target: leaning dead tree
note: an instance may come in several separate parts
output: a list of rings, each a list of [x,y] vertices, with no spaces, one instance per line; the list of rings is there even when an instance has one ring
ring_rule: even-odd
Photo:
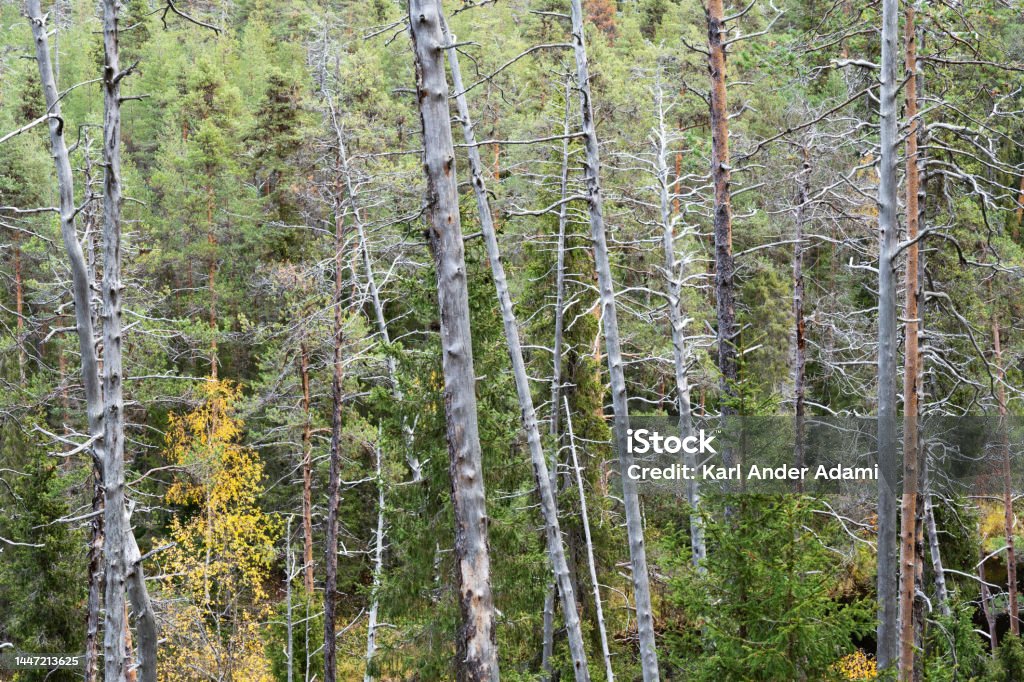
[[[659,677],[649,579],[643,532],[643,524],[636,481],[626,475],[633,463],[633,457],[627,446],[629,427],[628,402],[615,301],[615,288],[608,251],[600,178],[601,163],[595,124],[584,28],[584,18],[581,0],[571,0],[572,39],[577,70],[577,86],[580,96],[581,130],[584,143],[585,194],[588,206],[595,265],[598,277],[599,295],[614,416],[613,431],[619,462],[628,543],[631,562],[642,674],[644,682],[652,682]]]
[[[519,402],[544,523],[548,555],[560,595],[575,679],[578,682],[586,682],[590,679],[576,597],[565,554],[550,473],[546,461],[521,343],[517,321],[502,262],[484,177],[484,172],[466,99],[456,47],[448,47],[447,52],[454,88],[456,92],[455,101],[467,148],[471,179],[486,249],[494,281]],[[455,38],[442,23],[443,33],[448,45],[454,45]]]
[[[461,621],[456,644],[456,679],[460,682],[499,680],[495,610],[491,589],[486,507],[477,414],[468,293],[448,97],[449,91],[444,66],[441,6],[439,0],[410,0],[409,19],[416,74],[416,98],[422,125],[424,167],[427,181],[426,208],[429,241],[436,269],[447,435],[455,526],[455,557]]]
[[[157,627],[142,572],[141,556],[131,528],[125,489],[124,470],[124,418],[121,347],[122,343],[121,220],[121,82],[132,70],[120,68],[118,46],[118,3],[114,0],[103,1],[104,62],[101,82],[104,96],[103,151],[104,164],[102,241],[104,262],[101,286],[103,365],[100,371],[90,310],[91,293],[88,270],[75,225],[74,182],[64,132],[59,96],[47,38],[46,16],[41,13],[39,0],[29,0],[27,10],[34,38],[37,64],[49,119],[50,143],[57,176],[61,232],[72,274],[72,286],[92,457],[103,479],[104,525],[103,549],[105,592],[104,645],[104,680],[126,680],[135,674],[129,670],[126,590],[137,624],[138,653],[137,664],[143,682],[156,681]]]

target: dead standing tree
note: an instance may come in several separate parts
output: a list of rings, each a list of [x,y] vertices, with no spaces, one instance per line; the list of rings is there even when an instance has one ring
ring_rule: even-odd
[[[445,76],[442,29],[442,12],[439,0],[410,0],[409,19],[416,73],[416,98],[422,124],[424,168],[427,182],[426,210],[429,242],[436,268],[448,448],[455,523],[455,555],[461,622],[456,644],[456,679],[460,682],[491,682],[499,679],[497,652],[495,611],[491,589],[486,507],[477,416],[477,407],[465,259],[459,209],[447,81]]]
[[[473,189],[477,205],[482,231],[494,281],[525,431],[544,522],[548,555],[560,595],[575,678],[576,682],[588,682],[590,678],[576,598],[565,554],[552,483],[544,452],[516,318],[500,254],[492,213],[484,179],[484,172],[466,99],[456,47],[448,47],[447,52],[456,95],[455,99],[467,149]],[[456,38],[450,34],[442,19],[443,34],[448,44],[453,45]]]
[[[28,0],[28,14],[34,38],[37,63],[49,119],[50,143],[57,176],[61,232],[72,273],[72,287],[86,401],[91,453],[102,476],[104,493],[104,528],[103,547],[105,590],[104,646],[104,679],[114,682],[129,679],[126,590],[138,625],[138,666],[143,682],[156,681],[157,627],[142,572],[140,553],[131,529],[124,479],[124,421],[121,349],[122,342],[121,221],[120,132],[121,82],[132,70],[119,68],[118,21],[119,6],[115,0],[103,1],[103,32],[104,58],[102,82],[104,97],[104,196],[102,305],[103,367],[100,371],[90,310],[91,294],[88,270],[75,227],[74,181],[64,134],[64,122],[47,37],[46,19],[37,0]]]
[[[643,534],[643,524],[636,482],[626,474],[634,459],[627,446],[629,427],[628,403],[615,302],[615,287],[609,258],[600,181],[601,162],[595,124],[581,0],[571,0],[572,35],[577,72],[577,85],[580,96],[581,128],[585,154],[585,193],[588,206],[595,263],[598,277],[601,317],[603,323],[614,416],[614,440],[618,453],[634,592],[642,674],[644,682],[654,682],[659,675],[646,553]]]

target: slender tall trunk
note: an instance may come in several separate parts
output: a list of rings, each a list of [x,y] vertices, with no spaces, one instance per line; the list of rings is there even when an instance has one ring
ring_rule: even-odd
[[[881,85],[879,95],[880,148],[878,202],[880,238],[878,284],[878,447],[879,467],[877,591],[879,606],[879,620],[877,629],[878,665],[882,670],[897,663],[899,634],[897,630],[898,606],[897,520],[895,490],[897,484],[896,409],[896,301],[895,260],[897,248],[897,181],[896,177],[897,135],[897,109],[896,100],[899,81],[897,66],[899,0],[882,0],[881,61]]]
[[[736,413],[738,369],[734,291],[734,263],[732,250],[731,169],[729,165],[729,134],[726,77],[726,47],[723,36],[725,16],[722,0],[708,0],[707,13],[709,49],[708,66],[711,84],[710,93],[710,114],[712,134],[712,165],[711,172],[714,190],[713,215],[716,313],[717,319],[716,343],[720,376],[721,402],[720,411],[723,418]],[[723,459],[728,467],[732,464],[732,450],[726,447],[723,451]]]
[[[93,471],[93,488],[92,511],[94,515],[90,522],[90,539],[88,557],[89,582],[88,586],[84,675],[85,682],[96,682],[98,674],[99,647],[99,618],[102,605],[103,581],[102,558],[103,536],[103,498],[100,468],[94,464]]]
[[[417,101],[421,119],[427,187],[428,234],[436,270],[448,445],[455,524],[455,553],[461,621],[456,644],[456,678],[458,682],[490,681],[499,679],[495,611],[491,588],[486,506],[478,425],[467,284],[448,96],[449,91],[444,69],[441,3],[437,0],[409,0],[409,16],[416,73]]]
[[[582,468],[578,461],[568,401],[567,397],[565,400],[567,433],[578,492],[581,502],[581,520],[584,530],[588,564],[595,602],[596,620],[600,638],[607,682],[613,682],[614,676],[611,664],[611,656],[608,641],[608,637],[604,620],[599,584],[594,553],[582,476]]]
[[[302,404],[304,416],[302,443],[303,460],[302,458],[303,488],[302,516],[304,545],[303,550],[303,561],[304,585],[307,599],[314,593],[313,539],[312,518],[312,460],[310,408],[311,404],[309,372],[309,356],[307,344],[303,340],[300,344],[300,376],[302,388]]]
[[[613,278],[608,253],[600,184],[600,155],[594,120],[588,61],[585,43],[584,18],[581,0],[571,0],[572,31],[577,74],[577,85],[580,95],[581,124],[585,154],[585,184],[603,324],[614,415],[613,431],[619,462],[628,543],[631,562],[642,674],[644,682],[652,682],[659,678],[648,570],[643,534],[643,523],[636,482],[626,474],[634,459],[627,447],[629,426],[628,403],[619,336]]]
[[[366,668],[364,675],[364,682],[372,682],[371,670],[372,661],[377,648],[376,639],[379,607],[378,592],[380,586],[383,567],[384,537],[385,524],[384,515],[384,482],[382,476],[381,450],[379,438],[375,446],[375,464],[376,480],[378,491],[378,509],[375,539],[372,601],[368,616],[367,635]]]
[[[556,252],[556,283],[554,321],[553,359],[551,385],[551,415],[549,425],[549,434],[556,443],[560,432],[560,419],[564,330],[566,229],[568,220],[568,209],[569,149],[570,116],[571,106],[569,81],[565,86],[565,106],[563,120],[563,135],[561,155],[560,198]],[[551,674],[551,658],[553,654],[555,604],[557,585],[552,579],[545,596],[543,619],[542,668],[547,677]],[[557,450],[551,459],[550,476],[552,492],[557,497],[557,477],[558,459]]]
[[[130,513],[125,495],[124,466],[124,409],[122,387],[122,294],[124,286],[121,280],[121,82],[131,71],[121,71],[119,60],[119,13],[121,6],[117,0],[103,0],[104,64],[102,86],[104,97],[104,142],[103,244],[104,252],[102,289],[104,439],[106,456],[103,467],[104,495],[105,614],[104,659],[106,680],[119,680],[128,673],[127,644],[126,590],[138,625],[138,666],[143,682],[156,682],[157,628],[142,570],[140,553],[131,528]]]
[[[447,53],[454,88],[457,94],[455,100],[466,143],[471,176],[482,231],[498,299],[525,432],[544,522],[548,556],[559,592],[576,682],[585,682],[590,680],[577,603],[566,559],[551,479],[543,447],[516,319],[501,257],[484,178],[485,171],[481,161],[466,98],[456,48],[448,48]],[[449,33],[442,17],[443,36],[448,44],[454,44],[456,38]]]
[[[687,275],[690,257],[688,253],[679,262],[676,257],[676,240],[675,225],[681,218],[678,200],[670,191],[673,182],[670,178],[668,166],[669,140],[664,118],[663,92],[659,81],[654,94],[659,127],[655,130],[656,160],[664,257],[664,265],[673,351],[673,363],[676,400],[679,417],[680,438],[685,439],[692,434],[691,390],[688,378],[689,366],[693,361],[691,348],[686,338],[686,327],[689,320],[683,316],[681,301],[682,284]],[[703,571],[703,562],[706,556],[703,520],[699,512],[699,484],[695,479],[686,482],[686,493],[690,511],[690,533],[692,562],[698,571]],[[685,452],[684,464],[695,471],[697,466],[695,453]],[[677,159],[676,177],[678,182],[679,164]]]
[[[217,269],[216,248],[217,243],[213,225],[215,200],[212,188],[207,190],[207,224],[208,230],[207,239],[210,250],[210,257],[207,275],[209,296],[208,319],[209,330],[211,335],[210,346],[210,375],[213,380],[218,380],[218,355],[217,303],[216,280]]]
[[[804,256],[804,227],[807,220],[809,193],[810,171],[809,149],[805,146],[802,150],[802,163],[799,175],[796,202],[795,229],[793,252],[793,308],[795,333],[794,348],[794,397],[795,437],[794,458],[796,467],[804,467],[805,457],[806,338],[804,308],[805,291],[803,274]],[[803,480],[798,478],[794,485],[798,494],[803,492]]]
[[[1011,633],[1019,636],[1020,631],[1015,543],[1014,537],[1015,515],[1013,509],[1012,482],[1011,455],[1007,431],[1007,403],[1005,385],[1005,372],[1002,361],[1001,340],[1001,332],[998,313],[993,313],[992,324],[993,347],[996,370],[1000,447],[1003,457],[1003,491],[1004,521],[1008,591],[1008,610]]]
[[[15,295],[16,329],[16,339],[18,356],[19,378],[19,385],[24,387],[26,382],[26,366],[27,362],[25,349],[24,320],[22,265],[20,243],[20,236],[18,231],[13,231],[12,237]]]
[[[903,487],[901,505],[901,537],[899,591],[900,654],[899,659],[899,675],[901,680],[913,680],[915,649],[915,627],[914,608],[916,589],[917,558],[916,539],[919,451],[918,417],[919,413],[918,372],[920,363],[919,342],[918,280],[919,248],[917,241],[919,226],[918,130],[916,80],[916,37],[914,5],[912,1],[905,5],[905,66],[909,77],[906,84],[906,112],[910,125],[906,146],[906,192],[907,238],[909,245],[906,250],[904,324],[905,333],[904,378]]]
[[[996,618],[991,601],[992,599],[991,591],[986,580],[985,566],[986,554],[983,545],[979,549],[978,577],[979,576],[981,606],[986,622],[988,630],[990,645],[990,650],[994,655],[998,643]]]
[[[343,275],[344,219],[339,200],[335,215],[334,258],[335,278],[332,304],[333,312],[332,434],[329,459],[328,500],[328,510],[326,528],[324,606],[324,679],[333,682],[336,678],[336,643],[335,624],[337,589],[338,509],[340,490],[343,390],[343,360],[342,356],[343,338],[343,313],[342,309]]]

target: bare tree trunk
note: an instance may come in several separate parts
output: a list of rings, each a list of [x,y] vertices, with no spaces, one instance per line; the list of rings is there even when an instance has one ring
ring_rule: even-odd
[[[692,434],[691,390],[688,379],[689,366],[693,362],[692,353],[684,331],[689,320],[683,317],[681,306],[681,295],[682,283],[687,275],[690,257],[686,254],[680,262],[676,260],[675,225],[681,218],[677,199],[674,216],[669,188],[671,184],[668,167],[668,132],[665,125],[663,94],[659,76],[659,81],[655,91],[658,127],[655,132],[656,150],[656,166],[663,235],[663,247],[665,259],[664,271],[666,280],[669,318],[672,335],[675,390],[679,420],[680,438],[684,439]],[[698,571],[703,571],[703,562],[706,556],[706,548],[703,520],[699,512],[699,483],[691,479],[686,482],[686,493],[690,511],[690,533],[692,562]],[[695,453],[684,452],[684,464],[695,471],[697,466]]]
[[[342,211],[338,205],[335,218],[334,253],[335,281],[332,305],[333,309],[332,434],[329,459],[328,508],[326,528],[324,604],[324,679],[331,682],[336,679],[336,643],[335,624],[337,585],[338,509],[340,490],[343,389],[343,361],[342,357],[343,335],[343,314],[342,310],[344,225]]]
[[[613,682],[614,678],[606,628],[604,620],[599,584],[594,553],[582,476],[582,469],[578,461],[568,402],[565,398],[566,416],[566,423],[574,473],[581,502],[581,521],[584,529],[588,563],[595,602],[596,620],[601,642],[607,682]]]
[[[304,585],[307,599],[314,593],[313,539],[312,518],[312,460],[310,406],[309,359],[308,349],[304,340],[300,345],[300,375],[303,395],[302,400],[304,418],[302,442],[303,454],[302,466],[303,478],[303,497],[302,516],[304,545],[303,550],[303,559]]]
[[[286,648],[287,682],[293,682],[294,659],[293,614],[292,583],[294,575],[294,558],[291,546],[291,516],[288,516],[285,535],[287,544],[286,555],[285,589],[286,593]]]
[[[1003,456],[1003,494],[1005,535],[1007,548],[1006,553],[1008,592],[1008,611],[1010,622],[1010,629],[1013,635],[1019,636],[1020,632],[1015,545],[1014,535],[1015,517],[1013,509],[1011,456],[1007,432],[1007,405],[1005,385],[1005,373],[1002,362],[1000,325],[998,313],[993,313],[992,324],[993,346],[996,369],[1000,448]]]
[[[86,639],[84,671],[85,682],[97,682],[99,653],[98,648],[99,620],[102,601],[103,584],[102,557],[103,535],[103,499],[100,468],[94,464],[93,471],[93,489],[92,511],[94,515],[90,522],[89,564],[88,562],[89,580],[87,604]]]
[[[372,682],[373,678],[370,671],[371,664],[376,651],[376,634],[378,618],[379,603],[377,594],[380,586],[383,563],[384,539],[384,482],[382,477],[381,454],[379,439],[375,446],[375,467],[378,491],[378,510],[374,552],[373,593],[372,601],[368,616],[366,662],[366,668],[364,676],[364,682]]]
[[[208,323],[211,336],[210,345],[210,375],[213,380],[218,380],[218,343],[217,339],[218,331],[216,310],[217,306],[216,279],[217,268],[216,247],[217,243],[213,224],[215,200],[212,189],[209,189],[207,200],[207,222],[208,228],[207,239],[210,250],[210,260],[208,264],[208,286],[209,294]]]
[[[124,680],[127,674],[125,655],[126,610],[125,581],[130,580],[133,608],[139,620],[139,668],[144,682],[155,682],[156,644],[155,629],[138,553],[125,508],[123,463],[124,427],[121,363],[120,200],[120,82],[128,73],[120,70],[118,60],[117,4],[112,0],[105,0],[103,26],[104,54],[103,86],[104,96],[104,267],[102,287],[104,360],[102,382],[95,350],[90,305],[90,278],[74,224],[75,212],[73,178],[63,131],[60,104],[47,39],[47,30],[38,0],[28,0],[28,12],[32,28],[41,83],[48,111],[55,116],[50,122],[50,141],[57,174],[62,236],[72,272],[72,288],[82,364],[83,383],[94,462],[102,474],[104,494],[104,567],[105,571],[104,680]]]
[[[565,267],[566,232],[569,206],[567,202],[569,171],[570,94],[570,88],[567,80],[565,90],[565,111],[563,119],[563,132],[560,183],[560,198],[556,252],[556,295],[554,317],[553,361],[551,385],[551,415],[548,432],[557,443],[559,432],[564,331]],[[553,649],[555,604],[557,585],[552,579],[545,596],[543,620],[542,669],[550,679]],[[550,476],[552,492],[557,496],[557,477],[558,459],[557,455],[551,459]]]
[[[978,569],[980,589],[980,597],[982,610],[987,624],[990,644],[990,650],[994,654],[998,645],[996,619],[991,602],[992,598],[990,589],[986,580],[985,567],[986,554],[983,546],[979,548],[980,560],[978,564]]]
[[[628,401],[620,345],[613,280],[607,245],[600,184],[600,155],[594,120],[588,61],[585,43],[584,18],[581,0],[571,0],[572,31],[577,74],[577,85],[580,95],[581,122],[585,153],[585,185],[599,289],[614,416],[614,434],[619,463],[634,591],[642,674],[644,682],[652,682],[659,678],[648,570],[643,534],[643,524],[636,482],[626,474],[634,459],[627,446],[629,426]]]
[[[879,669],[886,669],[897,662],[899,634],[897,630],[898,610],[897,516],[896,512],[895,487],[897,483],[895,410],[896,342],[896,302],[895,259],[897,248],[897,187],[896,172],[897,138],[897,112],[896,99],[899,82],[897,71],[898,29],[898,0],[883,0],[881,85],[879,97],[880,147],[878,204],[880,233],[878,315],[879,342],[878,353],[878,436],[879,468],[877,594],[879,605],[879,619],[877,633]]]
[[[104,0],[104,62],[103,81],[104,103],[104,223],[103,228],[104,262],[102,287],[104,360],[103,365],[104,435],[106,454],[104,464],[104,551],[106,562],[105,591],[105,680],[116,680],[128,672],[125,658],[127,626],[125,596],[126,589],[138,626],[138,667],[143,682],[156,682],[157,627],[146,586],[141,564],[142,558],[132,530],[124,487],[124,410],[122,390],[122,292],[124,288],[121,278],[121,105],[120,82],[132,71],[120,69],[118,16],[121,6],[117,0]],[[111,649],[120,645],[120,654],[110,661]]]
[[[559,592],[576,682],[585,682],[590,680],[579,614],[565,554],[550,473],[544,453],[515,314],[501,258],[484,179],[484,170],[480,157],[466,98],[456,49],[450,48],[447,52],[454,88],[457,94],[455,100],[467,147],[471,177],[482,231],[498,299],[525,432],[544,522],[548,556]],[[456,38],[449,33],[442,17],[443,36],[448,44],[454,44]]]
[[[709,48],[708,65],[711,83],[710,94],[710,114],[712,133],[712,166],[711,171],[714,190],[713,222],[715,253],[715,289],[717,324],[717,362],[720,375],[721,399],[720,411],[723,418],[736,413],[736,384],[738,377],[734,291],[734,263],[732,251],[732,225],[728,131],[728,116],[726,78],[726,46],[723,38],[725,18],[722,0],[708,0],[707,13]],[[722,455],[726,466],[732,466],[731,448],[724,448]]]
[[[16,330],[16,340],[18,351],[19,385],[24,388],[26,382],[26,367],[27,361],[25,349],[25,341],[24,306],[21,252],[19,241],[20,236],[18,231],[13,231],[11,239],[13,250],[13,258],[15,293]]]
[[[794,354],[794,393],[795,439],[794,458],[796,467],[804,467],[805,457],[806,336],[804,309],[804,297],[805,293],[803,271],[804,227],[807,217],[809,194],[810,170],[809,150],[805,146],[802,150],[802,163],[799,175],[796,202],[795,230],[793,250],[793,304],[795,333]],[[798,478],[795,483],[796,492],[803,493],[803,478]]]
[[[916,589],[917,560],[916,533],[919,472],[918,395],[919,352],[918,287],[919,249],[917,241],[919,224],[918,128],[916,81],[916,45],[915,14],[913,2],[908,2],[906,6],[905,27],[905,64],[909,77],[906,84],[906,113],[911,126],[907,139],[906,178],[907,246],[906,255],[904,324],[905,331],[904,382],[903,487],[901,506],[901,554],[899,618],[900,637],[899,675],[901,680],[908,681],[913,679],[915,651],[915,627],[914,608]]]
[[[443,64],[442,11],[439,0],[409,0],[409,16],[416,72],[417,100],[421,119],[427,184],[427,206],[429,240],[435,261],[441,328],[441,342],[451,486],[456,529],[454,551],[457,570],[461,623],[456,644],[456,678],[458,682],[494,681],[499,679],[497,652],[495,611],[491,589],[486,506],[478,426],[468,295],[448,97],[449,92]]]
[[[929,491],[926,478],[925,493],[925,527],[931,561],[933,570],[937,605],[941,615],[948,618],[951,614],[948,591],[945,579],[934,512],[932,501],[932,496]]]

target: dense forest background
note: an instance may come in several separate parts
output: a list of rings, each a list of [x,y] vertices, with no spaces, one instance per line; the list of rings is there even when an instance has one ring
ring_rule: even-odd
[[[608,316],[592,240],[594,175],[600,182],[625,394],[634,415],[871,415],[912,404],[919,415],[1018,415],[1024,412],[1024,240],[1024,7],[1012,0],[899,3],[898,54],[881,55],[884,1],[758,0],[724,8],[712,0],[588,0],[582,4],[589,77],[583,85],[568,0],[447,3],[445,10],[462,72],[451,108],[483,482],[496,653],[504,679],[875,680],[877,661],[895,675],[896,660],[878,652],[877,501],[798,495],[697,498],[639,487],[641,518],[633,522],[621,484],[611,415],[621,416],[605,338]],[[122,345],[125,490],[159,635],[156,673],[160,680],[323,680],[325,663],[338,680],[494,679],[468,670],[465,579],[457,551],[442,345],[431,199],[424,170],[424,125],[405,3],[278,0],[128,0],[120,9]],[[93,457],[69,263],[54,207],[61,205],[48,127],[64,135],[72,168],[75,227],[87,267],[101,372],[107,359],[99,331],[109,322],[104,273],[110,150],[105,150],[105,31],[97,2],[61,0],[42,6],[62,115],[51,118],[25,4],[0,2],[0,641],[8,651],[91,653],[85,679],[102,679],[104,486]],[[954,497],[937,486],[920,490],[914,568],[913,658],[899,666],[903,680],[1024,680],[1016,614],[1015,496]],[[539,426],[525,427],[487,236],[497,236]],[[541,438],[576,615],[565,617],[565,589],[556,589],[531,433]],[[894,281],[881,282],[879,184],[889,161],[898,197]],[[896,139],[884,148],[882,57],[897,63]],[[889,365],[880,360],[879,307],[900,301]],[[125,632],[130,679],[145,621],[132,605]],[[636,604],[636,540],[646,557],[650,613]],[[0,671],[0,680],[80,679],[82,671]],[[717,81],[708,61],[725,51],[727,68]],[[907,63],[907,10],[917,57]],[[465,104],[477,142],[464,143]],[[904,313],[908,286],[920,324]],[[723,295],[734,301],[734,320],[722,317]],[[895,393],[887,403],[878,379],[884,374]],[[709,18],[727,26],[709,41]],[[907,209],[911,174],[916,212]]]

